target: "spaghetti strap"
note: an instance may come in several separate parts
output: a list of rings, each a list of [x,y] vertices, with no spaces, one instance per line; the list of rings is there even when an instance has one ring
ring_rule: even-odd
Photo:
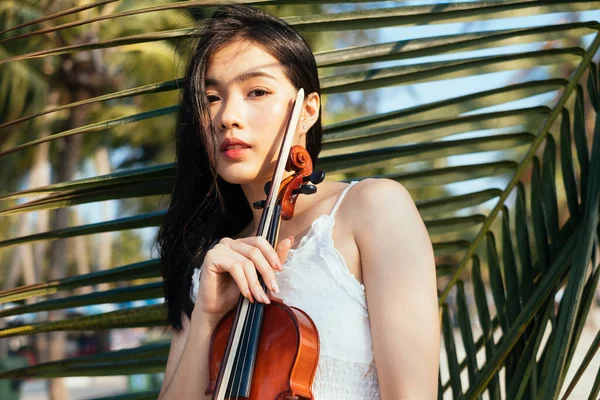
[[[347,192],[354,184],[358,182],[358,180],[354,181],[352,181],[349,186],[344,189],[338,198],[331,211],[329,215],[332,217],[334,217],[334,215],[342,201]]]

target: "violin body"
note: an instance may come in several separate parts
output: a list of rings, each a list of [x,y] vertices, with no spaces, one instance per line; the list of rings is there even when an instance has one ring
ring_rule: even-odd
[[[315,374],[319,356],[319,340],[317,328],[311,318],[303,311],[297,308],[288,306],[279,299],[271,297],[271,304],[264,306],[263,322],[258,341],[258,353],[255,361],[251,387],[249,397],[230,397],[251,400],[259,400],[270,399],[281,400],[290,398],[313,399],[311,385]],[[205,394],[212,394],[215,389],[222,360],[223,360],[234,321],[235,308],[225,315],[214,330],[211,342],[209,360],[209,386]]]

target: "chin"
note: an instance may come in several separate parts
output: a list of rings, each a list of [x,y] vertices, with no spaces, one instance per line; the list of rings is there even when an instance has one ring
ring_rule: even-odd
[[[241,177],[225,177],[221,176],[222,179],[228,183],[232,184],[241,185],[248,184],[254,181],[254,179],[244,179]]]
[[[247,162],[248,163],[237,163],[228,165],[225,163],[217,170],[217,174],[225,181],[232,184],[250,184],[259,181],[269,181],[272,177],[272,170],[274,167],[274,162],[270,172],[268,166]]]
[[[223,171],[218,171],[218,175],[225,181],[231,184],[239,184],[239,185],[252,183],[252,182],[256,181],[257,177],[256,171],[251,171],[247,169],[244,170],[236,168],[228,168]]]

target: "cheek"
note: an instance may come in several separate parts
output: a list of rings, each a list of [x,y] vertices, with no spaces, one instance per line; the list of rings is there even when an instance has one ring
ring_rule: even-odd
[[[254,142],[258,151],[256,155],[265,160],[269,160],[269,165],[276,161],[281,143],[285,132],[288,116],[288,108],[283,101],[272,102],[268,108],[262,112],[256,112],[252,118],[253,131],[255,135]]]
[[[287,120],[287,106],[281,101],[276,101],[271,103],[268,107],[254,109],[251,116],[254,129],[260,139],[268,140],[273,140],[277,137],[283,134]]]

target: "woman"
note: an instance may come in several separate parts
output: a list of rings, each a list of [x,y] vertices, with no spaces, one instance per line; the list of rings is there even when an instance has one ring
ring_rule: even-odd
[[[263,239],[254,237],[261,212],[249,206],[264,197],[264,184],[271,178],[289,111],[300,87],[307,93],[293,143],[305,146],[315,163],[321,146],[321,100],[316,64],[309,47],[300,35],[284,22],[248,6],[223,6],[207,21],[188,68],[177,131],[177,178],[169,210],[158,237],[169,321],[174,331],[160,399],[202,399],[208,383],[207,364],[210,335],[220,318],[235,305],[240,292],[251,301],[270,303],[269,297],[258,284],[257,271],[262,275],[270,291],[289,304],[307,311],[318,327],[322,349],[313,388],[315,400],[352,399],[436,399],[439,352],[439,333],[436,282],[432,248],[427,232],[409,193],[397,182],[383,179],[369,179],[349,184],[324,180],[315,195],[298,197],[293,220],[281,223],[280,237],[284,238],[274,249]]]

